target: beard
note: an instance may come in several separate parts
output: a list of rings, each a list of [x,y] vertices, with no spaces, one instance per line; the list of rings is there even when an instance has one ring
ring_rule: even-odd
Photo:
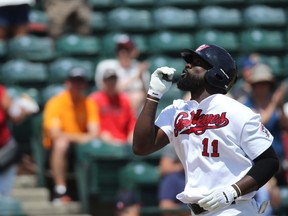
[[[180,78],[177,83],[178,90],[179,89],[183,91],[187,91],[192,92],[200,91],[198,90],[201,89],[205,86],[205,81],[203,77],[195,75],[196,74],[190,74],[187,72],[185,76]]]

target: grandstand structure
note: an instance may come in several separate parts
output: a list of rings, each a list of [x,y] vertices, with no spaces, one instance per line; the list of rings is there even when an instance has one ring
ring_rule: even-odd
[[[37,165],[37,185],[42,186],[47,186],[47,170],[45,170],[44,154],[41,143],[41,112],[47,100],[53,95],[63,89],[62,82],[70,68],[77,65],[87,68],[90,73],[91,90],[97,89],[94,81],[95,67],[100,60],[115,57],[115,51],[114,46],[117,35],[124,33],[129,34],[135,42],[141,54],[140,58],[150,61],[150,71],[153,72],[158,67],[165,65],[175,67],[180,75],[184,64],[179,53],[181,49],[186,48],[194,49],[199,45],[205,43],[217,44],[227,49],[233,56],[237,60],[244,56],[254,52],[259,53],[267,64],[271,66],[276,77],[279,81],[288,78],[288,0],[88,0],[93,11],[91,19],[92,34],[88,36],[82,36],[71,33],[67,33],[54,41],[48,36],[48,19],[40,0],[30,12],[30,34],[25,36],[5,41],[0,41],[0,82],[6,85],[10,94],[16,96],[25,92],[35,99],[41,107],[40,113],[29,118],[20,125],[13,128],[13,132],[25,152],[32,154]],[[160,215],[157,206],[157,186],[160,176],[156,169],[158,164],[161,152],[148,157],[135,157],[128,148],[117,149],[96,141],[84,147],[75,148],[77,158],[74,165],[73,177],[76,181],[77,197],[81,203],[83,213],[110,215],[113,204],[113,197],[119,187],[131,186],[133,190],[137,191],[143,200],[143,215]],[[280,215],[287,215],[288,209],[288,195],[287,188],[283,188],[283,203],[280,209],[275,210]],[[164,97],[162,107],[183,94],[173,88],[171,92]]]

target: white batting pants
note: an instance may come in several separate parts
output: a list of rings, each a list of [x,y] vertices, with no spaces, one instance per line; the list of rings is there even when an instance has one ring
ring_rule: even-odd
[[[253,199],[249,200],[242,200],[236,201],[236,203],[227,207],[226,208],[215,211],[197,215],[198,216],[258,216],[263,215],[258,213],[259,209],[259,207],[255,200]],[[192,211],[192,216],[197,216],[193,213]]]

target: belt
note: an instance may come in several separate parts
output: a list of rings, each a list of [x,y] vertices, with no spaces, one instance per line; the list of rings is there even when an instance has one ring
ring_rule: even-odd
[[[188,205],[188,206],[192,211],[195,215],[197,215],[208,212],[208,211],[203,208],[199,205],[195,203],[190,203],[186,205]],[[231,205],[235,204],[235,202],[234,200],[231,204]]]
[[[201,206],[195,203],[189,203],[188,206],[192,211],[195,215],[198,215],[202,213],[207,212],[207,210],[203,209],[205,208],[199,207]]]

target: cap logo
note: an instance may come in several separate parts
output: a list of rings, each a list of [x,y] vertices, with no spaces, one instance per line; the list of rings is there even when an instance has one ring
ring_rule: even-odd
[[[210,46],[208,45],[204,44],[200,46],[196,49],[196,52],[199,52],[203,50],[204,49],[208,48]]]

